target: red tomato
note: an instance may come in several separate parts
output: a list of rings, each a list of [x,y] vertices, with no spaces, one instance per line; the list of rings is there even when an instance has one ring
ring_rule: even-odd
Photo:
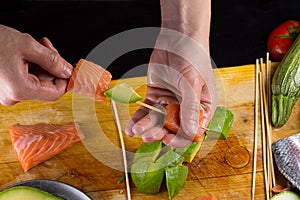
[[[270,34],[268,38],[267,45],[268,50],[272,58],[277,61],[281,61],[285,54],[286,54],[297,35],[298,35],[299,31],[300,21],[292,20],[288,20],[276,27]]]

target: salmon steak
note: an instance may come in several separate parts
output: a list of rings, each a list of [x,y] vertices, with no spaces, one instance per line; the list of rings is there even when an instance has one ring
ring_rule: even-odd
[[[104,92],[107,90],[112,78],[112,77],[111,73],[99,65],[81,58],[78,63],[76,65],[73,71],[68,84],[67,88],[67,92],[71,92],[77,94],[84,95],[95,101],[102,102],[106,101],[106,97],[104,96]]]
[[[81,132],[77,123],[70,123],[62,125],[55,124],[51,124],[39,123],[40,124],[28,125],[21,125],[17,124],[13,125],[9,128],[9,132],[11,137],[13,148],[22,167],[25,172],[37,165],[51,158],[69,148],[78,142],[84,139],[83,133]]]

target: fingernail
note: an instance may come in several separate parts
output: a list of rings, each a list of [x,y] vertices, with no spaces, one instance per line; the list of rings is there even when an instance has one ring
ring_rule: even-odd
[[[66,65],[64,67],[64,74],[68,79],[72,74],[73,68]]]

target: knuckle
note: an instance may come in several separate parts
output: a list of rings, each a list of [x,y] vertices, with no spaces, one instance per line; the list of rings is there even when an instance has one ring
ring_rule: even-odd
[[[26,48],[31,48],[34,44],[34,39],[30,34],[26,33],[22,33],[21,36],[22,45]]]
[[[58,72],[59,68],[59,56],[57,52],[53,51],[49,51],[48,56],[47,54],[50,65],[51,69],[52,67],[53,72]]]

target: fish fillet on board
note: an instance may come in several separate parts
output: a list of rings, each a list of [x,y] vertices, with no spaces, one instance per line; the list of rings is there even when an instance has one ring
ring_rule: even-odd
[[[72,75],[70,79],[67,87],[67,91],[70,92],[77,94],[84,95],[95,101],[104,102],[106,98],[103,92],[107,90],[112,77],[111,73],[99,65],[81,58],[78,63],[76,65],[73,71]]]
[[[62,125],[54,124],[50,124],[38,123],[40,124],[28,125],[22,125],[16,124],[11,126],[9,130],[12,142],[13,148],[21,165],[25,172],[42,162],[62,152],[84,138],[83,132],[82,134],[77,123],[70,123]]]

